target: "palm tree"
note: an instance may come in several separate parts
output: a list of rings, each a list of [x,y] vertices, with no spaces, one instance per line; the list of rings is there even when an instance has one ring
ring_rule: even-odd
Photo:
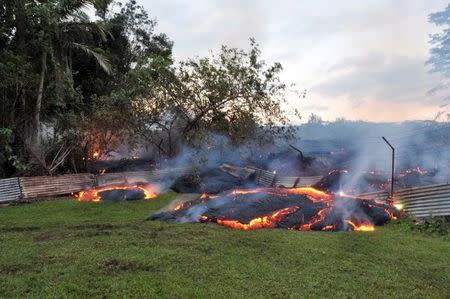
[[[107,34],[100,24],[91,21],[84,11],[95,0],[54,0],[40,3],[34,1],[36,22],[39,26],[37,32],[41,46],[40,53],[40,67],[39,82],[35,104],[31,122],[29,144],[29,149],[35,153],[39,152],[39,147],[41,143],[40,136],[42,102],[44,91],[47,71],[50,65],[54,75],[56,88],[55,93],[55,97],[61,97],[64,92],[64,81],[67,80],[73,85],[72,77],[71,56],[73,51],[81,51],[94,58],[96,62],[106,73],[110,74],[112,70],[110,63],[105,57],[83,42],[95,36],[105,41],[107,38]]]

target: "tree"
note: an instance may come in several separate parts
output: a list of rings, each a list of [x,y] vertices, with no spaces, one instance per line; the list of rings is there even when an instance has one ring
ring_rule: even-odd
[[[267,65],[260,57],[261,53],[255,41],[252,39],[249,51],[223,46],[220,53],[211,57],[198,59],[189,59],[176,68],[157,61],[149,66],[136,69],[134,86],[140,85],[136,82],[145,82],[133,97],[138,121],[136,128],[140,134],[166,156],[170,157],[176,154],[181,146],[195,147],[212,134],[218,134],[229,138],[234,145],[250,142],[262,144],[273,141],[278,137],[287,137],[292,136],[293,127],[289,126],[289,121],[282,108],[285,98],[286,85],[280,80],[279,75],[282,70],[281,64]]]
[[[431,66],[431,72],[435,72],[440,73],[444,76],[445,80],[440,84],[431,90],[430,92],[433,93],[446,88],[450,87],[450,83],[448,79],[450,79],[450,3],[444,11],[437,12],[429,15],[429,21],[437,26],[443,28],[441,32],[431,35],[430,38],[431,49],[430,50],[430,56],[426,63],[426,64]]]
[[[253,40],[248,51],[224,46],[218,54],[203,58],[190,59],[175,63],[172,54],[173,42],[164,34],[155,32],[156,21],[134,0],[121,3],[110,0],[8,0],[0,4],[0,96],[3,104],[0,113],[0,125],[7,133],[3,161],[11,162],[10,158],[35,163],[40,168],[30,167],[28,174],[51,173],[82,170],[83,162],[96,156],[106,155],[121,145],[148,145],[167,157],[174,157],[184,145],[193,148],[208,142],[214,146],[211,136],[223,136],[234,145],[249,143],[260,145],[274,141],[279,137],[290,137],[293,131],[283,107],[286,97],[286,86],[279,78],[282,68],[279,62],[269,65],[262,60],[258,45]],[[93,21],[83,12],[87,5],[93,5],[96,10],[97,20]]]
[[[64,98],[69,90],[74,88],[72,84],[73,79],[70,59],[72,50],[82,51],[93,57],[100,67],[107,73],[111,73],[111,66],[106,58],[102,55],[83,43],[86,34],[93,34],[97,35],[104,40],[106,40],[106,34],[102,28],[96,23],[90,21],[88,16],[81,10],[93,0],[67,0],[63,1],[44,3],[35,7],[35,14],[38,25],[38,35],[42,46],[40,50],[40,77],[33,117],[32,126],[34,129],[31,135],[30,148],[35,149],[39,147],[40,143],[40,119],[46,71],[52,66],[53,74],[55,79],[53,96],[56,97],[56,101],[64,102]]]
[[[107,59],[100,53],[84,43],[95,37],[106,40],[106,34],[99,24],[90,21],[87,15],[82,11],[94,0],[66,0],[36,1],[17,0],[6,2],[2,7],[0,14],[6,16],[2,33],[4,47],[0,55],[0,69],[4,75],[9,70],[16,68],[18,72],[13,72],[1,86],[5,96],[10,115],[7,127],[13,128],[16,133],[14,138],[16,143],[20,141],[25,146],[34,162],[45,161],[41,149],[42,121],[50,121],[55,128],[59,127],[58,119],[79,96],[74,87],[72,62],[73,52],[80,51],[90,56],[106,73],[111,73],[111,67]],[[18,103],[22,104],[19,108]]]
[[[140,88],[136,76],[140,69],[151,69],[153,77],[158,70],[154,69],[154,65],[163,64],[167,66],[173,65],[172,54],[173,43],[165,34],[155,33],[156,21],[151,19],[142,6],[137,5],[135,0],[118,5],[112,5],[111,1],[106,1],[110,4],[100,10],[101,24],[111,36],[107,41],[93,41],[96,45],[104,50],[114,67],[114,76],[110,77],[92,67],[76,56],[73,60],[73,65],[77,72],[74,76],[74,84],[78,86],[83,98],[84,104],[78,114],[84,115],[78,157],[91,157],[95,153],[100,156],[107,155],[119,145],[126,143],[131,147],[136,142],[134,108],[132,99]]]
[[[314,124],[319,125],[323,123],[323,121],[321,117],[318,115],[313,113],[311,114],[310,115],[308,119],[308,124]]]

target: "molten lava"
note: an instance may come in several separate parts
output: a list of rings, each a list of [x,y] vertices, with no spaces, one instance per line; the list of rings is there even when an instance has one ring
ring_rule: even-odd
[[[419,167],[415,167],[415,168],[406,169],[406,170],[398,175],[401,177],[403,177],[408,175],[411,174],[415,173],[423,176],[424,175],[425,175],[429,172],[425,170],[424,170]]]
[[[162,212],[153,215],[148,219],[179,222],[211,222],[235,229],[246,230],[269,228],[284,228],[294,230],[310,231],[312,230],[333,231],[351,230],[356,231],[373,231],[375,225],[381,225],[391,220],[397,219],[398,213],[389,201],[367,198],[363,198],[342,194],[331,194],[312,187],[305,187],[301,188],[259,188],[244,190],[236,190],[228,191],[218,195],[212,196],[205,194],[194,200],[185,202],[168,211]]]
[[[97,202],[105,199],[106,195],[110,199],[115,200],[119,200],[123,199],[127,200],[140,199],[148,200],[157,197],[157,194],[154,187],[150,185],[109,185],[111,186],[100,187],[82,191],[75,195],[78,201],[85,202]]]

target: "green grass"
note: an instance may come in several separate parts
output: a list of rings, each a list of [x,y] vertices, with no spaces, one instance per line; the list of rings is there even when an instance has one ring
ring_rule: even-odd
[[[450,298],[450,236],[432,237],[409,231],[398,225],[392,224],[370,233],[355,232],[347,233],[306,232],[280,230],[238,231],[212,224],[178,224],[144,221],[149,214],[163,207],[173,199],[174,193],[168,193],[151,202],[79,203],[73,200],[48,201],[32,204],[0,208],[0,297],[114,297],[195,298],[310,297],[355,297]]]

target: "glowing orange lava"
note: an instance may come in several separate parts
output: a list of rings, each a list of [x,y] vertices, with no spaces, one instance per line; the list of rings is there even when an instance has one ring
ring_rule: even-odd
[[[244,189],[237,189],[229,192],[225,195],[241,195],[261,193],[271,194],[278,195],[304,195],[314,201],[330,201],[334,196],[323,191],[316,189],[312,187],[300,187],[298,188],[266,188]],[[203,198],[207,196],[211,198],[211,195],[202,194]]]
[[[296,211],[299,207],[288,207],[275,212],[271,215],[262,217],[258,217],[253,219],[247,224],[243,224],[236,220],[225,220],[217,219],[217,223],[221,225],[229,227],[234,229],[245,230],[249,230],[265,228],[275,228],[278,222]],[[207,216],[201,216],[201,220],[205,221],[209,220]]]
[[[227,219],[224,215],[219,215],[212,217],[204,214],[197,217],[198,221],[205,222],[214,222],[221,225],[235,229],[244,230],[248,230],[280,227],[280,223],[284,221],[298,221],[299,225],[292,225],[287,229],[306,231],[316,230],[329,231],[341,230],[364,231],[366,232],[375,230],[374,224],[369,219],[356,214],[351,215],[356,218],[340,218],[344,225],[335,218],[337,213],[347,205],[347,201],[361,201],[368,208],[376,208],[384,210],[389,219],[396,220],[397,216],[390,209],[392,205],[390,201],[384,201],[372,198],[367,198],[344,194],[331,194],[312,187],[303,187],[299,188],[270,188],[238,189],[225,192],[221,195],[209,195],[205,193],[200,196],[200,201],[203,206],[210,198],[217,198],[227,200],[236,200],[245,202],[246,198],[240,198],[240,195],[263,193],[259,200],[268,200],[272,199],[263,195],[275,195],[276,197],[305,196],[313,205],[316,210],[312,216],[308,216],[308,220],[305,221],[305,217],[302,211],[303,207],[297,204],[289,207],[283,208],[269,214],[256,217],[243,221],[242,219],[238,220],[233,216]],[[193,206],[192,202],[186,202],[177,205],[172,211],[177,211]],[[232,206],[228,211],[235,213],[236,209]],[[300,210],[300,214],[292,215]],[[300,218],[297,220],[292,220],[296,217]]]
[[[366,223],[360,224],[358,225],[353,222],[350,220],[346,220],[346,221],[350,226],[351,230],[356,231],[374,231],[375,229],[373,225],[371,224]]]
[[[417,173],[421,175],[426,175],[428,173],[427,171],[420,168],[421,167],[418,167],[414,168],[408,169],[398,175],[401,177],[403,177],[409,174],[413,173]]]
[[[101,201],[101,197],[99,193],[106,191],[119,190],[129,190],[138,189],[143,191],[145,200],[156,198],[157,194],[154,189],[151,185],[113,185],[109,186],[97,188],[82,191],[75,195],[78,201],[83,202],[96,202]]]

